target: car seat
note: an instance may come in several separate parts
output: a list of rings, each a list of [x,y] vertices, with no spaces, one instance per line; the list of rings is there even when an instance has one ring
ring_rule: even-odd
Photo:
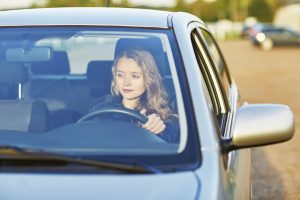
[[[30,74],[31,74],[29,83],[25,85],[24,94],[25,98],[30,99],[36,99],[44,101],[47,105],[49,112],[49,129],[51,129],[71,123],[77,120],[80,116],[79,114],[73,111],[73,102],[77,100],[72,93],[72,89],[70,85],[70,81],[66,77],[70,72],[70,65],[68,56],[66,52],[60,51],[54,51],[53,56],[51,60],[47,61],[32,63],[30,67]]]
[[[47,107],[45,103],[41,101],[30,100],[26,100],[22,98],[22,86],[27,80],[27,72],[24,66],[17,64],[8,63],[4,61],[0,61],[0,83],[6,86],[11,89],[13,88],[16,90],[10,92],[6,95],[0,101],[0,130],[9,130],[29,132],[43,132],[47,130],[48,111]]]
[[[108,61],[104,60],[106,61],[90,61],[87,68],[87,79],[90,85],[90,96],[93,98],[97,98],[111,93],[112,68],[113,62],[114,61]]]
[[[141,38],[137,39],[131,38],[120,38],[117,42],[115,49],[115,53],[114,56],[115,58],[119,55],[124,51],[128,49],[142,49],[146,50],[150,52],[154,58],[160,73],[162,77],[166,75],[170,75],[169,65],[167,57],[165,52],[164,51],[160,38],[154,37],[150,37],[148,38]]]
[[[53,58],[49,61],[40,62],[32,63],[31,66],[31,72],[36,75],[65,75],[70,73],[70,68],[69,59],[67,53],[63,51],[53,51]]]

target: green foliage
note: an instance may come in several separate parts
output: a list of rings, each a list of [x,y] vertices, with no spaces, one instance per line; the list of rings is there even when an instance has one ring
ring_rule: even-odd
[[[255,16],[258,20],[264,22],[268,22],[272,21],[273,15],[272,7],[264,0],[252,0],[250,3],[248,10],[248,14],[251,16]]]
[[[209,1],[201,0],[197,0],[192,3],[188,4],[183,0],[177,0],[177,3],[173,10],[187,11],[201,18],[202,20],[207,21],[216,21],[220,19],[230,19],[235,21],[237,20],[241,20],[239,16],[239,12],[237,15],[237,9],[233,6],[237,6],[237,3],[244,0],[218,0],[210,2]]]
[[[248,16],[254,16],[258,18],[259,21],[268,22],[272,20],[273,15],[276,5],[276,0],[217,0],[213,1],[201,0],[196,0],[190,4],[185,0],[176,0],[175,6],[170,8],[162,7],[155,7],[154,9],[174,11],[182,11],[191,13],[199,17],[203,20],[212,22],[221,19],[229,19],[235,21],[242,21]],[[44,7],[85,7],[106,6],[108,0],[47,0],[47,1]],[[110,0],[110,7],[138,7],[131,4],[129,0]],[[140,8],[150,9],[153,7],[145,6],[137,6]],[[32,7],[36,7],[34,4]]]
[[[125,8],[132,7],[132,6],[129,2],[129,0],[122,0],[117,3],[116,4],[113,0],[109,0],[112,2],[110,2],[112,7],[124,7]]]
[[[171,10],[176,11],[186,11],[191,13],[199,17],[205,21],[216,21],[220,19],[229,19],[235,21],[242,21],[248,16],[257,16],[258,20],[265,21],[272,21],[273,15],[276,5],[276,0],[216,0],[211,2],[203,0],[197,0],[189,4],[184,1],[186,0],[176,0],[176,6]]]
[[[48,0],[48,1],[45,6],[46,7],[87,7],[100,6],[104,6],[105,2],[104,0]]]
[[[123,0],[115,2],[116,1],[110,0],[47,0],[44,6],[42,7],[103,7],[107,6],[107,4],[112,7],[132,7],[132,6],[129,2],[129,0]],[[32,5],[33,9],[35,7],[39,7],[36,5]]]
[[[199,0],[189,4],[184,1],[186,0],[176,0],[176,5],[170,10],[175,11],[179,11],[188,12],[192,14],[201,18],[202,20],[207,21],[216,21],[218,18],[218,13],[216,10],[215,4],[213,3],[207,3],[203,1]]]

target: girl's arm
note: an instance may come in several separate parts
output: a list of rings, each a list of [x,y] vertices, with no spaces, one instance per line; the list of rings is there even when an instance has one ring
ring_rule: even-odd
[[[174,116],[175,117],[172,117],[168,118],[165,122],[166,127],[162,132],[157,135],[164,140],[169,143],[179,143],[180,135],[180,131],[178,118]]]

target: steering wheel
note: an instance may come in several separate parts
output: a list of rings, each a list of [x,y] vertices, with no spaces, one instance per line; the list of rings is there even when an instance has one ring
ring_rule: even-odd
[[[90,120],[98,116],[109,113],[113,113],[125,115],[137,120],[144,124],[145,123],[148,121],[148,118],[137,111],[121,107],[117,107],[116,106],[112,107],[103,107],[93,111],[81,117],[77,122],[78,123],[79,123]]]

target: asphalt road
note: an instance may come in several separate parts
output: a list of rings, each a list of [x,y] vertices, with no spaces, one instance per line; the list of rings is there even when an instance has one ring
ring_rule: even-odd
[[[300,199],[300,48],[292,47],[281,47],[275,48],[269,52],[265,52],[251,45],[249,41],[245,40],[229,41],[219,43],[231,72],[234,77],[235,81],[238,85],[244,100],[250,103],[277,103],[289,105],[295,115],[296,132],[292,140],[284,143],[258,148],[254,148],[252,152],[252,170],[253,192],[253,199],[259,200],[272,199],[282,199],[293,200]]]

